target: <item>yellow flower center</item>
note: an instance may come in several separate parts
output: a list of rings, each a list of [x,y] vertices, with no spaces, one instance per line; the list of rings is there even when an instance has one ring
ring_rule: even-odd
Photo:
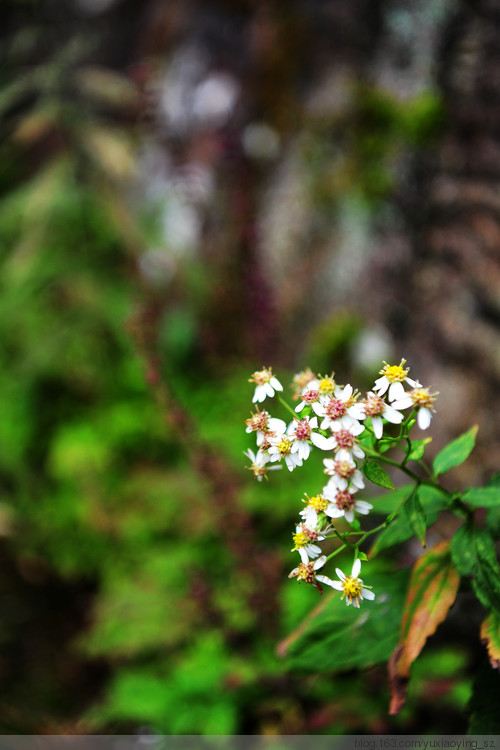
[[[436,398],[437,394],[431,394],[428,388],[414,388],[409,394],[415,406],[431,408]]]
[[[303,531],[300,531],[293,535],[294,549],[295,550],[305,546],[309,543],[309,537],[307,533]]]
[[[271,369],[264,368],[260,371],[255,371],[252,376],[249,380],[249,382],[254,382],[258,385],[262,385],[270,381],[273,376]]]
[[[335,386],[335,382],[331,376],[326,376],[321,378],[318,385],[318,389],[320,394],[324,395],[333,393]]]
[[[385,376],[390,383],[403,382],[405,379],[409,371],[409,368],[403,368],[406,360],[402,358],[400,365],[388,365],[386,362],[384,368],[380,372],[380,374]]]
[[[308,499],[308,505],[318,512],[325,511],[329,504],[327,499],[320,495],[318,496],[314,496]]]
[[[280,441],[276,446],[276,448],[280,455],[283,456],[290,454],[292,446],[292,442],[286,438],[283,437]]]
[[[361,596],[362,588],[362,583],[361,579],[348,576],[342,583],[342,587],[344,596],[350,599],[357,599]]]

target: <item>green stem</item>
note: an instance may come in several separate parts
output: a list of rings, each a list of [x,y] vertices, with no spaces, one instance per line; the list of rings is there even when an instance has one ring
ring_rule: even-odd
[[[297,419],[299,418],[297,414],[293,408],[281,397],[279,395],[279,400],[282,405]]]

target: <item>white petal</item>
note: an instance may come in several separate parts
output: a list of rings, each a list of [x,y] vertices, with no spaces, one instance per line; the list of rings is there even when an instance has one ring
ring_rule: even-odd
[[[341,581],[344,581],[346,578],[345,573],[344,575],[343,571],[338,568],[336,568],[336,573],[338,577]]]
[[[382,418],[379,416],[373,416],[372,419],[372,426],[374,431],[375,437],[380,440],[383,434],[383,425]]]
[[[283,391],[283,387],[277,378],[273,376],[270,381],[270,385],[276,390],[279,391]]]
[[[361,569],[361,561],[358,557],[353,563],[352,572],[351,574],[353,578],[357,578]]]
[[[321,417],[325,417],[325,410],[323,406],[318,402],[314,402],[312,405],[312,408],[315,413],[316,414]]]
[[[308,555],[306,550],[304,547],[300,547],[298,550],[301,560],[303,563],[307,564],[309,561]]]
[[[391,383],[389,387],[388,397],[391,402],[395,400],[403,397],[405,393],[404,387],[400,381],[395,383]]]
[[[332,587],[333,588],[338,590],[342,590],[338,588],[338,582],[334,581],[328,577],[323,575],[318,575],[317,577],[316,575],[316,580],[320,581],[320,582]]]
[[[310,426],[312,429],[316,429],[318,424],[317,417],[315,416],[311,418],[307,418]]]
[[[326,560],[326,557],[327,556],[323,555],[317,559],[314,564],[313,567],[314,570],[318,570],[320,568],[325,564]]]
[[[351,510],[345,510],[344,514],[345,516],[345,518],[348,523],[352,523],[354,519],[354,512]]]
[[[394,402],[392,406],[387,405],[383,411],[383,415],[385,419],[393,424],[399,424],[403,420],[403,416],[400,412],[396,410]],[[408,408],[406,407],[399,407],[402,408]]]
[[[298,413],[301,412],[306,405],[306,402],[302,401],[295,407],[295,411]]]
[[[319,433],[313,432],[311,434],[311,440],[314,445],[322,450],[332,450],[335,446],[336,442],[334,437],[328,438],[325,437]]]
[[[283,434],[286,430],[286,423],[284,420],[277,418],[270,418],[268,422],[268,428],[277,434]]]
[[[376,599],[375,598],[375,594],[370,590],[365,588],[362,588],[361,594],[363,599],[372,600]]]
[[[405,409],[413,406],[413,402],[410,396],[405,394],[401,397],[395,400],[389,408],[398,409],[396,410]],[[389,417],[384,414],[388,420],[389,418]]]
[[[431,422],[431,413],[429,409],[425,407],[423,407],[418,410],[417,417],[417,422],[420,429],[424,430],[428,428]]]
[[[369,512],[373,507],[371,504],[361,500],[362,501],[356,501],[355,506],[355,510],[359,513],[363,515],[365,515],[369,513]]]
[[[265,391],[266,395],[270,396],[268,397],[273,397],[274,395],[274,390],[270,383],[264,383],[261,387],[266,390]]]

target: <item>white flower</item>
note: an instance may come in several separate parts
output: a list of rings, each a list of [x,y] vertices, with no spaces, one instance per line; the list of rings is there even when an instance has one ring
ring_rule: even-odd
[[[353,604],[354,608],[359,608],[361,599],[373,600],[376,597],[369,587],[364,587],[362,579],[358,577],[361,569],[361,561],[356,559],[352,567],[351,575],[347,576],[337,567],[336,571],[339,581],[333,581],[326,576],[321,575],[316,576],[317,580],[343,593],[341,598],[346,600],[347,605]]]
[[[318,517],[315,513],[315,517],[311,514],[308,524],[304,523],[296,526],[296,532],[293,537],[294,544],[293,551],[298,551],[303,563],[307,563],[310,559],[314,559],[320,555],[322,550],[314,541],[323,541],[325,537],[318,527]]]
[[[256,383],[253,399],[252,398],[253,403],[259,402],[263,402],[267,396],[272,397],[275,395],[275,391],[282,391],[283,387],[277,378],[273,376],[271,368],[264,368],[260,371],[255,371],[249,381]]]
[[[353,523],[355,512],[366,516],[373,507],[372,505],[362,500],[355,500],[353,495],[358,491],[356,487],[352,486],[345,490],[341,490],[327,485],[323,491],[323,495],[329,502],[327,507],[325,513],[332,518],[341,518],[343,515],[348,523]]]
[[[283,421],[283,429],[276,430],[268,439],[269,445],[268,452],[269,458],[271,462],[280,461],[284,458],[287,468],[291,471],[297,466],[302,466],[302,459],[298,452],[292,450],[295,440],[294,436],[288,435],[286,431],[286,425]]]
[[[393,407],[399,409],[404,409],[412,407],[417,409],[417,423],[420,429],[424,430],[428,428],[431,422],[433,412],[435,412],[433,405],[438,393],[431,393],[430,389],[422,387],[420,383],[416,383],[416,387],[409,392],[405,392],[404,396],[393,402]]]
[[[403,382],[408,382],[413,388],[417,382],[407,377],[410,368],[404,368],[406,360],[402,359],[400,365],[389,365],[385,362],[383,367],[379,374],[382,376],[376,380],[373,390],[380,396],[384,395],[388,390],[388,397],[391,402],[403,396],[405,392]]]
[[[300,460],[307,460],[312,449],[309,440],[316,444],[316,437],[322,437],[319,433],[313,432],[317,427],[318,423],[316,417],[311,418],[308,416],[300,420],[296,419],[290,423],[286,433],[293,439],[292,449],[292,453],[298,453]]]
[[[275,466],[269,467],[265,465],[270,461],[269,456],[259,449],[256,454],[250,449],[243,453],[251,460],[252,464],[249,468],[253,473],[259,482],[266,476],[268,470],[274,470],[281,469],[281,466]]]
[[[335,422],[332,426],[332,439],[334,443],[334,450],[338,451],[342,449],[348,451],[350,455],[360,459],[364,458],[365,454],[358,443],[357,438],[364,430],[364,426],[354,419],[349,423]]]
[[[305,406],[309,405],[310,406],[319,400],[320,396],[320,393],[318,389],[318,380],[311,380],[304,389],[299,397],[301,400],[295,408],[295,412],[299,413],[303,410]]]
[[[337,422],[340,422],[346,426],[354,421],[363,418],[363,411],[357,403],[353,394],[353,389],[351,385],[348,385],[343,388],[337,387],[332,395],[321,396],[318,402],[314,402],[312,405],[313,410],[318,416],[323,418],[320,427],[326,429]]]
[[[349,482],[359,489],[363,489],[365,485],[362,473],[358,470],[354,461],[348,451],[342,449],[338,451],[335,459],[324,459],[323,462],[325,467],[324,472],[332,477],[326,486],[330,488],[333,487],[343,490],[348,487]]]
[[[403,420],[403,416],[400,412],[396,410],[395,402],[390,406],[378,395],[372,392],[368,392],[365,399],[359,403],[363,411],[364,415],[363,419],[370,416],[374,433],[376,438],[379,439],[383,436],[383,418],[393,424],[399,424]]]
[[[313,562],[305,561],[307,562],[302,561],[299,565],[290,572],[288,578],[296,577],[299,582],[304,581],[314,586],[322,594],[322,588],[316,579],[316,571],[324,565],[326,561],[326,557],[324,554]]]
[[[310,497],[306,494],[307,500],[302,501],[306,503],[306,507],[300,512],[300,515],[303,519],[305,524],[310,527],[317,523],[318,514],[321,512],[325,512],[330,502],[327,498],[322,495],[319,495]]]
[[[284,431],[286,428],[286,423],[281,419],[270,417],[270,414],[265,410],[259,412],[258,407],[256,413],[252,414],[251,418],[245,420],[246,428],[246,433],[257,432],[256,438],[257,446],[260,447],[265,441],[268,434],[278,431]]]

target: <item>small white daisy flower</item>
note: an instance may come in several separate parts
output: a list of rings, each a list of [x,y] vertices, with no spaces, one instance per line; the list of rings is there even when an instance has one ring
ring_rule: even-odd
[[[302,500],[307,506],[300,512],[300,516],[302,517],[305,524],[310,527],[317,523],[318,514],[321,512],[325,512],[331,502],[323,495],[319,495],[310,497],[306,495],[307,500]]]
[[[310,517],[311,526],[302,523],[296,527],[296,532],[293,536],[294,547],[291,551],[298,551],[301,558],[302,562],[306,563],[311,559],[317,558],[321,553],[321,548],[315,542],[324,540],[326,536],[318,530],[318,517],[316,514],[316,518]]]
[[[363,475],[358,469],[350,453],[344,449],[338,451],[335,459],[324,459],[323,462],[325,467],[324,472],[332,477],[328,483],[327,487],[335,487],[342,490],[346,489],[350,482],[359,489],[363,489],[365,485]]]
[[[360,601],[364,599],[369,600],[375,599],[375,594],[367,587],[363,585],[363,580],[358,577],[361,569],[361,561],[356,559],[352,567],[351,575],[347,576],[337,567],[336,571],[339,581],[333,581],[326,576],[320,575],[316,577],[318,581],[330,586],[336,590],[343,592],[341,598],[346,600],[347,607],[351,604],[358,609],[360,605]]]
[[[318,401],[320,397],[320,393],[317,387],[319,381],[313,380],[306,387],[302,392],[299,397],[301,399],[295,408],[295,412],[299,413],[307,406],[311,406]]]
[[[281,469],[281,466],[268,466],[266,465],[270,460],[267,454],[260,450],[255,453],[250,449],[243,453],[245,456],[249,458],[252,463],[250,467],[246,467],[251,470],[258,481],[262,481],[263,478],[267,478],[267,471]]]
[[[246,433],[256,432],[256,440],[258,448],[265,443],[267,435],[277,431],[284,431],[286,428],[286,423],[281,419],[271,417],[269,413],[265,410],[261,411],[257,408],[256,413],[252,415],[249,419],[245,420],[246,428]]]
[[[358,442],[357,437],[366,429],[358,421],[353,420],[347,423],[335,422],[332,426],[332,439],[334,443],[334,450],[338,451],[342,449],[346,450],[354,457],[361,459],[365,458],[365,454]]]
[[[433,407],[434,402],[439,394],[437,392],[431,393],[429,388],[422,387],[420,383],[417,383],[415,388],[408,392],[405,392],[404,396],[393,402],[393,407],[399,409],[404,409],[412,407],[417,409],[417,423],[420,429],[424,430],[428,428],[431,422],[432,414],[436,411]]]
[[[318,402],[312,404],[313,411],[324,420],[320,424],[321,429],[327,429],[338,421],[346,426],[352,422],[363,418],[363,412],[359,404],[356,403],[356,397],[350,384],[342,388],[337,387],[333,395],[325,396],[321,396]]]
[[[272,397],[275,395],[275,391],[282,391],[283,387],[277,378],[273,376],[271,368],[264,368],[260,371],[255,371],[249,381],[256,383],[253,399],[252,398],[253,403],[259,402],[263,402],[267,396]]]
[[[314,586],[318,590],[321,595],[323,589],[316,579],[316,571],[324,565],[326,561],[326,556],[324,555],[315,560],[314,562],[302,562],[290,572],[288,578],[296,577],[298,582],[304,581]]]
[[[287,430],[288,435],[293,439],[292,449],[292,453],[297,453],[302,460],[307,460],[312,449],[309,440],[316,444],[315,439],[322,436],[314,431],[318,426],[318,422],[316,417],[311,417],[307,416],[301,420],[295,419],[290,424]]]
[[[332,518],[339,518],[344,517],[348,523],[352,523],[356,512],[362,515],[367,515],[373,506],[365,501],[355,499],[354,495],[358,490],[356,487],[352,486],[345,490],[341,490],[327,485],[323,491],[325,498],[329,501],[325,513]]]
[[[391,402],[403,396],[405,392],[403,382],[407,382],[412,387],[416,386],[416,382],[408,377],[409,368],[404,367],[406,360],[402,359],[400,365],[388,365],[384,360],[384,366],[380,371],[381,377],[376,380],[373,390],[380,396],[384,395],[388,390],[388,397]]]
[[[359,403],[363,410],[364,418],[370,417],[374,433],[377,439],[381,439],[383,434],[383,418],[393,424],[400,424],[403,420],[403,416],[397,409],[394,401],[392,405],[388,405],[381,396],[370,391],[366,394],[366,398]]]
[[[275,431],[268,439],[269,446],[268,451],[269,458],[271,462],[280,461],[284,459],[287,467],[291,472],[297,466],[302,466],[302,459],[298,452],[292,450],[295,441],[295,437],[287,434],[286,429],[286,424],[283,423],[284,428]]]

